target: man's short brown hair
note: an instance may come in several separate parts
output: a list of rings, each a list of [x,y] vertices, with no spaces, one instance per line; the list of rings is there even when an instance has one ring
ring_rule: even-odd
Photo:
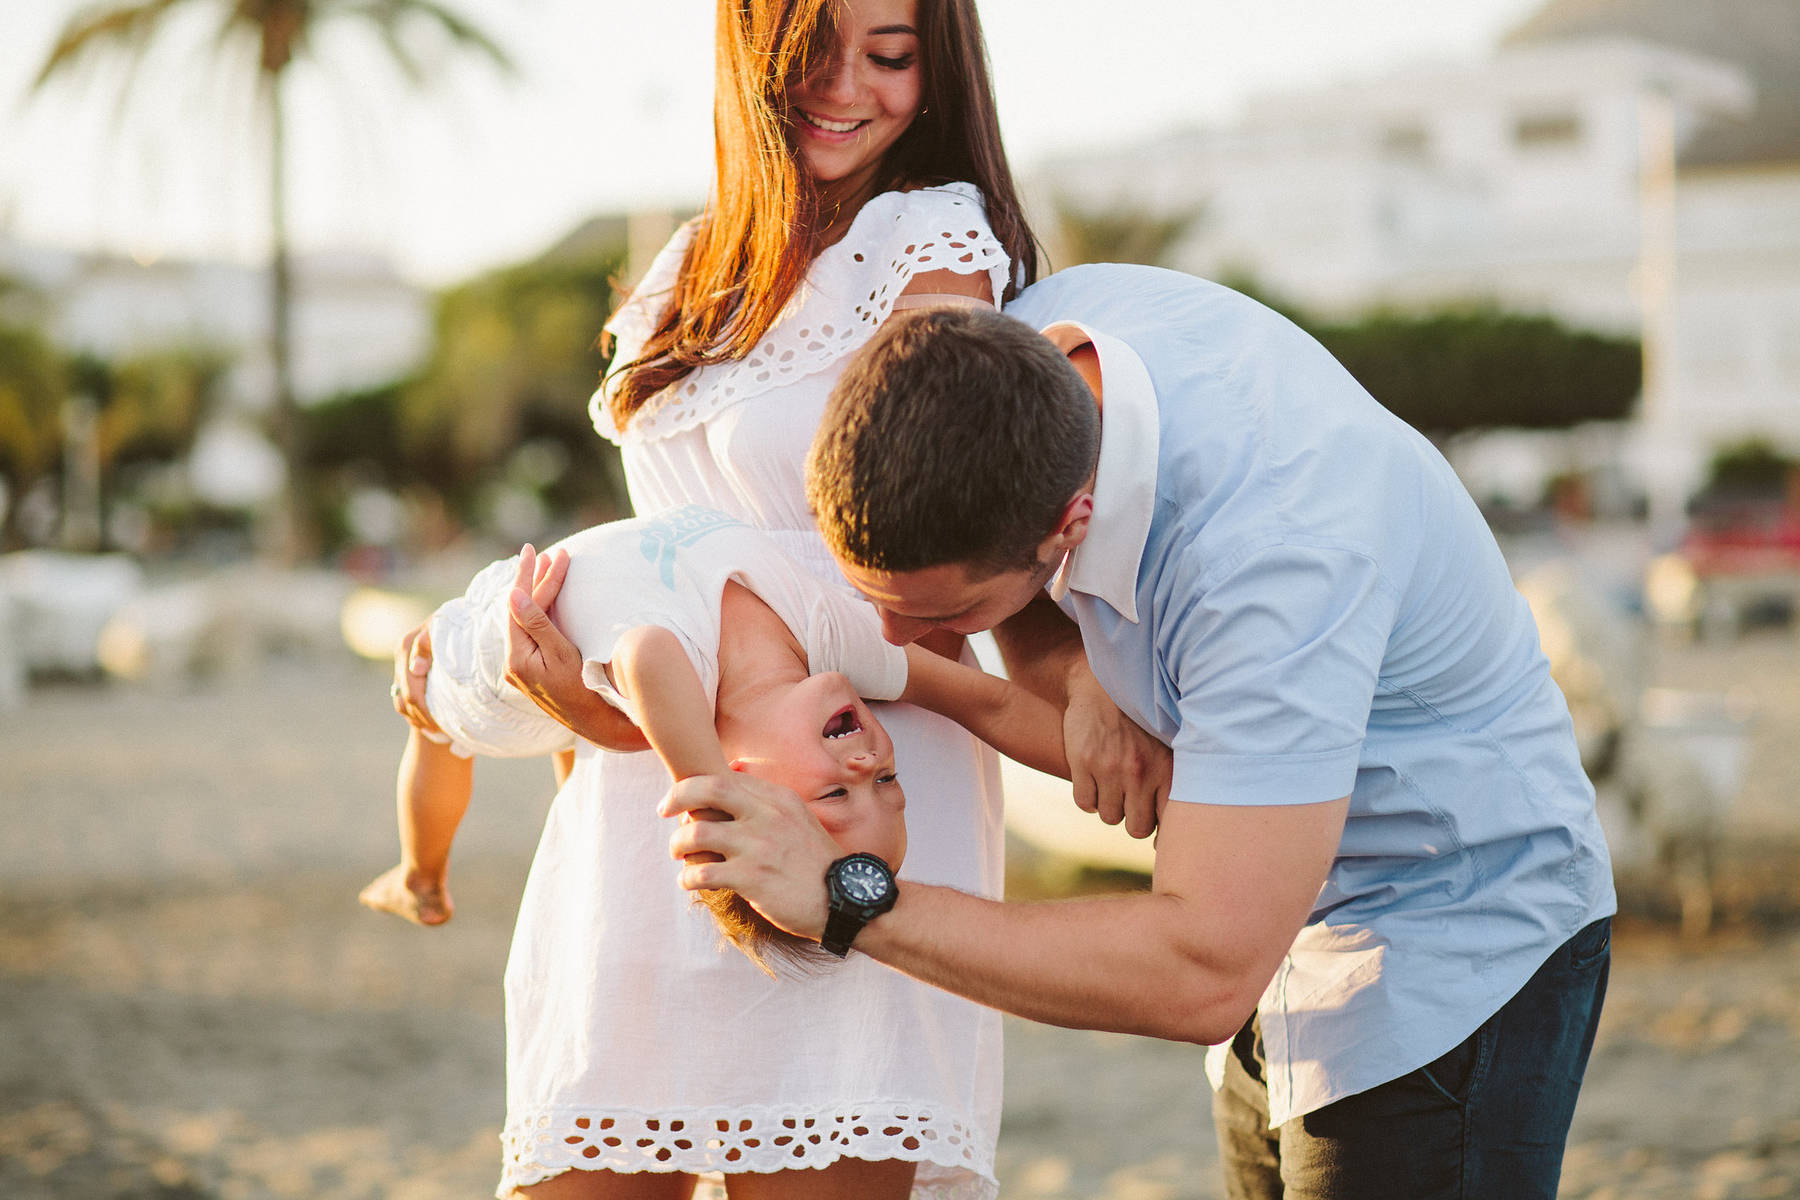
[[[1091,477],[1099,454],[1099,412],[1092,393],[1058,348],[1027,325],[989,309],[926,308],[894,316],[852,360],[834,388],[807,461],[807,497],[826,543],[840,559],[862,568],[902,573],[953,563],[987,574],[1033,567],[1038,546],[1055,528],[1065,506]]]

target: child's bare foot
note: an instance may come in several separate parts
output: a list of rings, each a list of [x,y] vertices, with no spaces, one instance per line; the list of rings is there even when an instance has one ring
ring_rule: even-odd
[[[365,887],[359,895],[360,903],[374,910],[388,912],[423,926],[441,925],[451,919],[453,906],[447,887],[440,882],[410,877],[404,864],[399,864],[385,872]]]

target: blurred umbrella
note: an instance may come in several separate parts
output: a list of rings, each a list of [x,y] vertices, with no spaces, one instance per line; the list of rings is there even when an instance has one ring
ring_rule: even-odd
[[[485,33],[451,10],[429,0],[140,0],[134,3],[103,3],[80,12],[67,24],[32,84],[35,91],[99,54],[112,53],[124,58],[123,86],[129,87],[140,62],[162,30],[193,9],[208,9],[218,14],[214,53],[222,61],[247,49],[255,56],[254,104],[267,133],[271,244],[270,285],[271,349],[275,378],[274,432],[287,466],[280,553],[289,562],[303,555],[311,539],[300,432],[291,366],[291,305],[293,292],[286,215],[285,144],[288,123],[283,84],[295,59],[306,53],[322,25],[342,21],[359,23],[379,38],[400,73],[414,86],[425,86],[430,72],[403,35],[412,23],[435,27],[453,47],[478,54],[506,73],[512,71],[511,59]]]

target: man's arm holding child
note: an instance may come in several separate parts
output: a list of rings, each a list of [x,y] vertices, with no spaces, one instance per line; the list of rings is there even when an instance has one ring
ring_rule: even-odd
[[[1160,832],[1151,893],[1029,903],[991,901],[947,888],[902,881],[896,907],[868,924],[856,938],[855,948],[907,974],[989,1006],[1042,1022],[1204,1043],[1226,1041],[1247,1019],[1311,910],[1333,860],[1349,801],[1261,807],[1171,802]],[[773,922],[802,936],[820,937],[827,917],[823,871],[840,852],[795,795],[768,783],[741,776],[693,778],[675,786],[660,810],[670,816],[701,806],[723,810],[733,821],[685,823],[672,840],[684,888],[736,888]],[[695,851],[718,853],[724,861],[700,862]]]

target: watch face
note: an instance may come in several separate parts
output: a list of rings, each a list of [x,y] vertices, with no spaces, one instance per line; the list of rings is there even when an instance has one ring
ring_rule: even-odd
[[[887,896],[890,884],[887,874],[876,864],[865,860],[854,858],[842,864],[839,870],[839,881],[845,895],[855,902],[866,904],[878,903]]]

